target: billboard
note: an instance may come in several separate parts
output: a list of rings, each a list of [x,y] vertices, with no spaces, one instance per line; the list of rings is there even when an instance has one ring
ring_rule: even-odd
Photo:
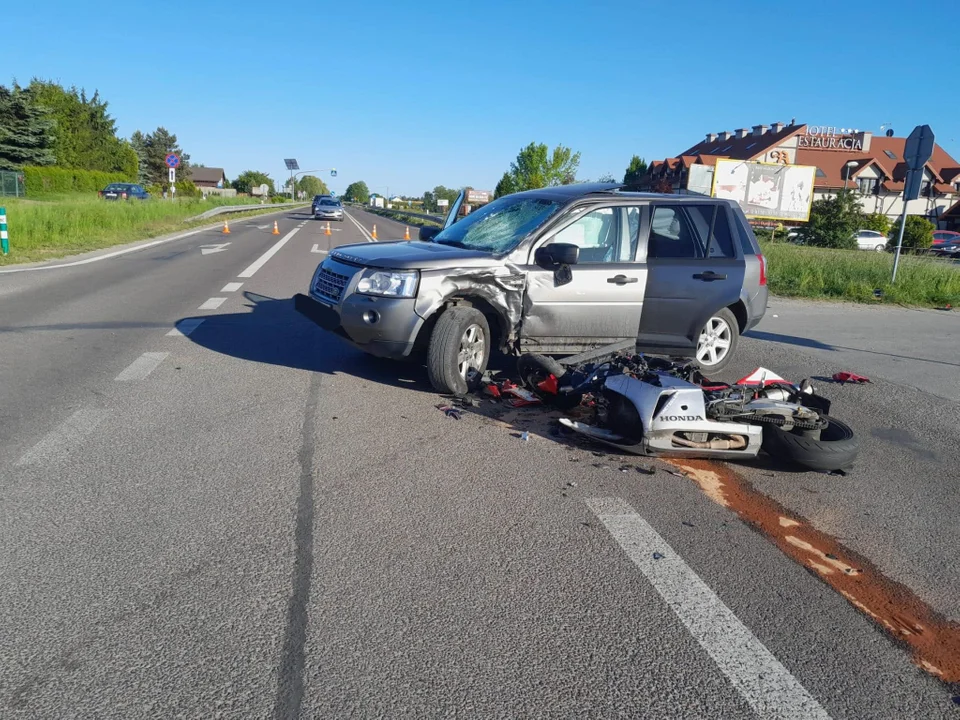
[[[811,166],[774,164],[723,159],[717,159],[711,196],[732,200],[738,203],[747,217],[753,219],[804,222],[808,221],[813,198],[813,190],[816,168]]]
[[[490,202],[492,194],[490,191],[468,189],[466,193],[465,202],[473,204],[484,204]]]
[[[695,194],[699,195],[710,196],[712,191],[714,171],[714,167],[706,165],[695,164],[690,166],[687,177],[687,185],[686,189],[688,194]]]

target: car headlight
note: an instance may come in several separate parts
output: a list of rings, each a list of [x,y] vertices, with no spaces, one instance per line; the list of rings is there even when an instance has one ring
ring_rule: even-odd
[[[376,295],[390,297],[414,298],[416,294],[417,284],[419,275],[417,271],[371,271],[367,270],[358,284],[356,291],[361,294]]]

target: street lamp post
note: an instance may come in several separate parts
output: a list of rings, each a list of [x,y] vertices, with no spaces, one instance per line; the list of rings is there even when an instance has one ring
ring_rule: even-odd
[[[844,190],[848,191],[849,176],[851,168],[858,165],[858,161],[850,160],[845,165],[845,177]]]

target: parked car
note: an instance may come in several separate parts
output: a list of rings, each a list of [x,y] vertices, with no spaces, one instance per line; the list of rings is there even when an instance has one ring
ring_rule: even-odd
[[[766,267],[757,240],[738,205],[717,198],[622,192],[612,184],[582,184],[528,191],[500,198],[455,222],[464,194],[452,204],[442,228],[421,228],[419,241],[353,244],[336,248],[316,269],[307,294],[297,294],[294,307],[313,321],[373,355],[397,359],[424,357],[433,387],[444,392],[465,392],[469,381],[485,370],[491,350],[567,355],[618,343],[652,354],[692,357],[708,372],[720,371],[733,359],[740,335],[760,322],[767,305]]]
[[[960,259],[960,237],[944,240],[930,247],[929,253],[938,257],[944,257],[954,259]]]
[[[334,198],[328,196],[323,198],[313,206],[313,214],[315,219],[321,220],[325,219],[330,220],[334,220],[342,222],[344,219],[344,210],[340,201]]]
[[[887,243],[887,237],[878,231],[860,229],[856,235],[856,241],[859,250],[867,250],[879,252],[885,252]]]
[[[108,200],[125,200],[134,198],[144,200],[150,197],[149,193],[144,189],[142,185],[129,183],[111,183],[102,190],[98,192],[99,197]]]
[[[933,246],[937,246],[946,243],[955,244],[960,242],[960,232],[938,230],[933,232]]]

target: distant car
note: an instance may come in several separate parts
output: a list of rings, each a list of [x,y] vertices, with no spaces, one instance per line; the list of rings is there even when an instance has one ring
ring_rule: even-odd
[[[149,193],[139,184],[125,183],[111,183],[98,193],[99,197],[108,200],[122,200],[135,199],[145,200],[150,197]]]
[[[859,230],[856,235],[858,249],[879,252],[883,252],[886,250],[887,240],[886,236],[879,232],[871,230]]]
[[[343,207],[339,200],[329,197],[325,197],[313,206],[313,214],[315,219],[322,220],[333,220],[341,222],[344,220],[344,212]]]
[[[943,240],[931,246],[929,250],[930,254],[940,257],[945,257],[955,259],[960,259],[960,236],[953,239]]]
[[[323,199],[332,199],[333,196],[328,194],[321,194],[314,197],[312,203],[312,210],[315,214],[317,208]]]
[[[960,232],[948,231],[938,231],[933,232],[933,246],[937,246],[946,243],[955,244],[960,242]]]

